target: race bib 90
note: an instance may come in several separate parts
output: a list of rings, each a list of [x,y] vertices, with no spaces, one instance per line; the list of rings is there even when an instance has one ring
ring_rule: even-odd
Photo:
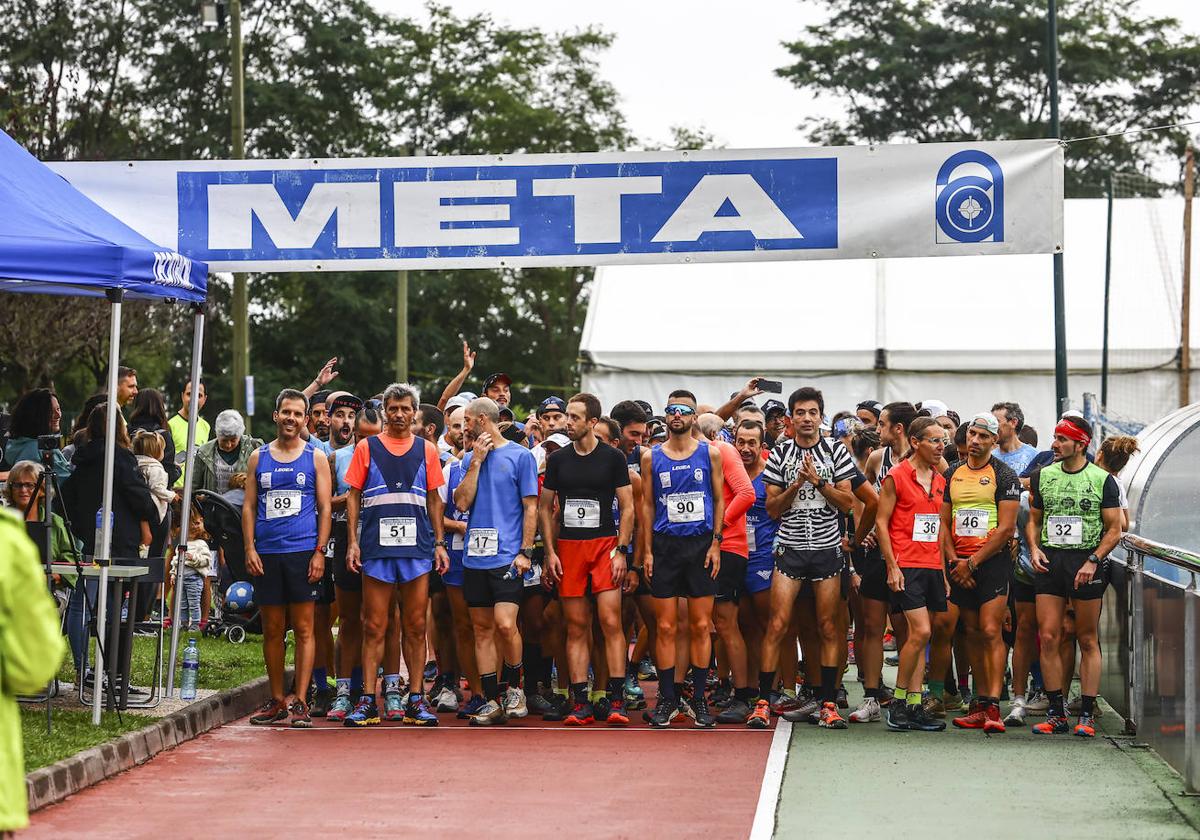
[[[668,521],[672,523],[686,523],[703,522],[705,518],[705,494],[701,492],[669,494],[666,500]]]
[[[1047,524],[1047,533],[1048,541],[1060,545],[1081,545],[1083,536],[1083,521],[1081,516],[1049,516]]]
[[[940,514],[914,514],[912,541],[929,543],[937,541],[940,529]]]
[[[272,490],[267,492],[265,505],[266,509],[266,518],[270,520],[280,518],[298,516],[301,506],[301,492],[297,490]]]

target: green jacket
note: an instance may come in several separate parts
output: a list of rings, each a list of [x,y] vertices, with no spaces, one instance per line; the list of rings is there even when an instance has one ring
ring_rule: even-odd
[[[49,594],[36,549],[19,520],[6,513],[0,515],[0,832],[13,831],[26,827],[28,821],[21,722],[16,695],[40,692],[57,671],[66,651],[55,603]]]
[[[216,452],[218,441],[214,439],[196,449],[194,463],[193,490],[206,490],[216,492],[216,481],[214,461],[218,456]],[[240,440],[237,460],[234,465],[234,472],[245,472],[248,461],[252,453],[263,445],[263,441],[244,435]]]

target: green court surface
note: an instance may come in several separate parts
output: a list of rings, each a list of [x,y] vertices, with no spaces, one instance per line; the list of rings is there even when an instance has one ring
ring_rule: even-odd
[[[1183,782],[1154,752],[1134,746],[1138,739],[1120,735],[1119,717],[1109,709],[1094,740],[1065,736],[1035,736],[1026,725],[995,737],[950,726],[942,733],[890,732],[883,723],[851,724],[849,731],[827,731],[801,723],[793,726],[776,815],[775,838],[946,835],[982,840],[990,838],[1083,838],[1087,840],[1200,837],[1200,798],[1182,796]],[[857,683],[848,684],[853,707],[862,694]]]

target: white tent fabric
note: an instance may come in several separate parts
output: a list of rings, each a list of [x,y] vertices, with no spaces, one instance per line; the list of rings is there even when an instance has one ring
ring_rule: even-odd
[[[1005,399],[1020,402],[1034,427],[1048,431],[1054,420],[1054,339],[1051,259],[1043,255],[843,261],[601,267],[597,271],[581,343],[584,389],[598,395],[605,406],[626,398],[646,399],[658,407],[673,387],[690,387],[702,402],[721,404],[753,374],[784,380],[784,394],[804,383],[822,388],[829,414],[871,397],[882,401],[940,399],[964,416]],[[1143,403],[1135,419],[1148,423],[1176,407],[1182,236],[1182,199],[1120,199],[1115,202],[1110,340],[1110,385],[1136,376]],[[1078,404],[1084,391],[1098,393],[1102,342],[1106,204],[1102,198],[1066,201],[1064,246],[1068,353],[1071,399]],[[1192,368],[1200,368],[1200,352],[1192,350]],[[1191,303],[1194,324],[1200,311],[1195,295]],[[1200,379],[1193,373],[1193,394],[1200,393]],[[1194,251],[1200,251],[1200,236],[1194,232]]]

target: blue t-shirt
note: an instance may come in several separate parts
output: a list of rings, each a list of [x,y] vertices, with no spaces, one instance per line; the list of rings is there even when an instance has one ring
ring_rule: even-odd
[[[1028,444],[1023,444],[1012,452],[1004,453],[998,445],[994,450],[993,455],[1013,470],[1018,476],[1022,475],[1031,462],[1038,453],[1036,448]]]
[[[260,447],[255,478],[257,489],[257,517],[255,527],[255,548],[259,554],[278,554],[314,551],[317,545],[318,529],[318,516],[315,503],[316,478],[315,467],[316,452],[311,445],[306,445],[299,456],[291,462],[279,462],[271,455],[269,443]]]
[[[524,523],[523,498],[537,496],[539,491],[536,460],[533,454],[523,446],[511,442],[491,450],[480,467],[475,498],[468,515],[468,530],[463,560],[466,569],[491,569],[510,566],[522,546]]]

